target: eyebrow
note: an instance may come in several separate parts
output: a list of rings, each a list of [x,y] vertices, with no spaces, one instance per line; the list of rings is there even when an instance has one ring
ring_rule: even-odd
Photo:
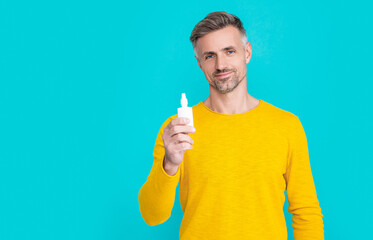
[[[231,49],[235,49],[235,47],[233,46],[229,46],[227,47],[226,47],[220,50],[221,51],[225,51]],[[208,52],[204,52],[203,55],[203,56],[211,54],[215,54],[216,53],[212,51],[206,51]]]

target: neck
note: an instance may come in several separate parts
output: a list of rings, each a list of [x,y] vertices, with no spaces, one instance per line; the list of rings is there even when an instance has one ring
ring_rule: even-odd
[[[231,92],[230,93],[222,94],[215,89],[210,87],[210,96],[205,100],[203,102],[207,107],[213,111],[225,114],[237,114],[247,112],[255,108],[259,104],[259,100],[251,96],[247,91],[246,87],[238,87]]]

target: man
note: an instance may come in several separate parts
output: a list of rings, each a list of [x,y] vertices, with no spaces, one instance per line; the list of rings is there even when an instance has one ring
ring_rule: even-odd
[[[317,197],[310,165],[306,136],[299,118],[295,115],[249,95],[247,89],[246,64],[250,61],[252,49],[240,20],[235,16],[225,12],[212,12],[195,26],[190,37],[198,64],[204,73],[210,88],[210,96],[193,107],[194,128],[186,125],[188,119],[172,116],[164,122],[158,134],[153,153],[154,159],[153,166],[145,184],[141,188],[139,194],[140,211],[146,223],[153,226],[165,222],[170,216],[174,203],[176,187],[180,181],[179,196],[184,214],[181,225],[179,236],[181,240],[204,239],[232,239],[283,240],[287,239],[287,232],[283,209],[285,198],[284,193],[286,189],[289,206],[288,211],[293,214],[293,222],[294,236],[296,240],[324,240],[323,218]]]

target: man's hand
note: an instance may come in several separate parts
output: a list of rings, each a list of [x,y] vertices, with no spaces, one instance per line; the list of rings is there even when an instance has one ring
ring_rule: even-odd
[[[170,121],[170,123],[164,128],[164,132],[162,136],[163,141],[165,148],[165,158],[163,162],[163,167],[166,173],[170,175],[175,175],[177,171],[179,166],[183,160],[183,157],[186,150],[191,149],[194,142],[192,138],[187,134],[190,133],[195,132],[195,128],[191,126],[187,125],[190,120],[187,118],[179,117],[181,118],[176,118]]]

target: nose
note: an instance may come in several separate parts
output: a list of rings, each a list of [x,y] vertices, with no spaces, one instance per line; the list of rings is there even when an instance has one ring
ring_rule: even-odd
[[[225,60],[224,56],[223,56],[219,55],[221,56],[216,56],[216,60],[215,65],[216,70],[224,70],[222,69],[226,68],[226,58]]]

